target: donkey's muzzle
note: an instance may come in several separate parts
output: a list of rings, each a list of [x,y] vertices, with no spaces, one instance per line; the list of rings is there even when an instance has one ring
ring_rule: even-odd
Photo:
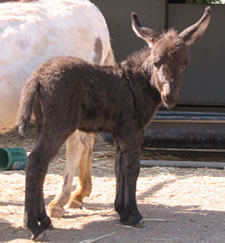
[[[171,108],[175,106],[177,101],[177,96],[165,95],[162,94],[161,98],[164,105],[165,106],[168,108]]]
[[[178,96],[178,93],[175,86],[173,82],[172,81],[170,85],[168,84],[164,84],[163,89],[161,93],[161,98],[163,103],[166,107],[171,108],[176,104]]]

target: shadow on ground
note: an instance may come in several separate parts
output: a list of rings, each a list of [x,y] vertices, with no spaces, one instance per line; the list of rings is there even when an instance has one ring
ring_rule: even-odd
[[[46,231],[46,236],[50,242],[83,242],[116,243],[127,242],[131,243],[136,242],[191,242],[199,241],[206,242],[225,242],[225,218],[224,212],[214,211],[196,210],[194,205],[186,207],[165,207],[162,205],[153,206],[140,204],[139,207],[145,219],[145,222],[142,228],[136,228],[124,226],[119,223],[117,214],[113,215],[110,219],[104,220],[97,220],[86,224],[82,224],[81,228],[77,229],[76,226],[79,221],[75,225],[71,224],[69,229],[67,228],[56,228]],[[14,240],[18,240],[15,242],[22,242],[23,239],[29,239],[30,233],[25,228],[17,228],[9,227],[10,223],[6,221],[4,223],[0,218],[0,232],[1,242],[9,242]],[[90,205],[96,209],[96,213],[102,205]],[[74,219],[84,216],[79,214],[74,215]],[[107,215],[102,215],[103,217],[107,217]],[[72,218],[68,217],[67,220]]]

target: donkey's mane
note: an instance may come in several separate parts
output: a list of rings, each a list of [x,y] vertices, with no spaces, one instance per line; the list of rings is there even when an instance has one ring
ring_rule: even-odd
[[[172,39],[177,38],[178,34],[176,30],[174,28],[170,28],[167,32],[165,30],[162,34],[161,37],[166,37],[167,36],[169,38],[174,38]]]
[[[177,32],[177,31],[172,28],[167,32],[166,32],[161,35],[161,39],[165,39],[167,41],[163,42],[166,43],[166,47],[165,44],[162,46],[166,51],[166,49],[171,51],[176,50],[176,48],[180,45],[181,41],[181,37],[180,39],[179,36]]]
[[[125,59],[125,60],[121,62],[121,66],[126,69],[133,69],[137,70],[141,68],[142,65],[146,59],[150,54],[151,53],[151,49],[150,48],[146,46],[146,47],[138,51],[136,51]]]

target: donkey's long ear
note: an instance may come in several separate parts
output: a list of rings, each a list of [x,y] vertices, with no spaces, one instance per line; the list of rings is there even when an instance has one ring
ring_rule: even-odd
[[[210,13],[210,7],[206,7],[202,16],[199,21],[187,28],[182,32],[178,35],[184,40],[185,44],[189,46],[196,42],[197,40],[201,38],[202,34],[203,35],[207,28],[210,21],[211,16]]]
[[[135,12],[131,13],[131,18],[132,28],[134,32],[135,32],[137,36],[141,38],[147,42],[150,48],[155,43],[153,42],[157,41],[160,35],[159,33],[153,30],[142,26],[139,21],[138,18],[138,16]]]

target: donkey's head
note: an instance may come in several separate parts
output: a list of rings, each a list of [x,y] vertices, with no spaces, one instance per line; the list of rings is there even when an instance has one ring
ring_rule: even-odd
[[[207,7],[205,10],[203,15],[199,21],[184,30],[179,34],[174,30],[170,30],[166,33],[160,35],[159,33],[153,30],[148,28],[142,27],[139,21],[136,12],[131,14],[132,23],[132,27],[137,36],[145,40],[151,49],[151,53],[149,57],[144,61],[143,67],[149,69],[152,75],[152,81],[153,83],[160,93],[163,104],[167,107],[171,107],[174,106],[178,98],[183,76],[184,69],[188,65],[189,61],[189,53],[187,47],[191,45],[197,41],[204,33],[209,23],[210,19],[210,7]]]

